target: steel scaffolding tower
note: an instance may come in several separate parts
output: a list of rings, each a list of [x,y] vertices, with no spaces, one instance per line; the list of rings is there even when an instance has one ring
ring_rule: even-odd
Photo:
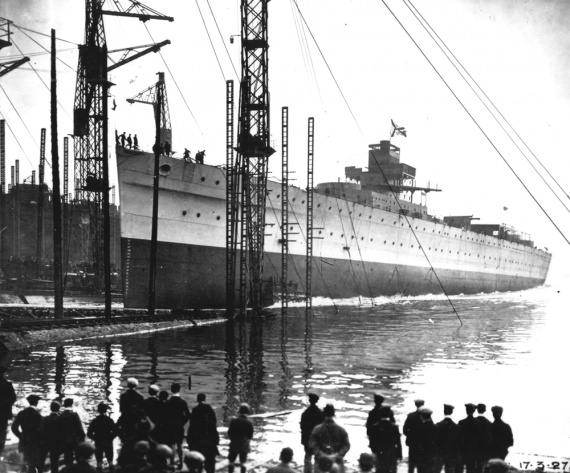
[[[40,266],[40,262],[43,257],[43,234],[44,212],[44,180],[45,164],[46,128],[41,128],[40,152],[38,186],[37,230],[36,247],[37,277],[39,277]]]
[[[312,309],[312,270],[313,248],[313,190],[314,186],[313,181],[314,138],[314,118],[310,117],[308,120],[308,155],[307,178],[307,227],[306,231],[307,235],[306,258],[306,309],[308,310]]]
[[[108,72],[150,52],[156,52],[165,42],[154,45],[128,58],[124,56],[122,60],[108,67],[107,62],[107,47],[104,28],[103,15],[111,15],[137,18],[143,21],[154,19],[173,21],[172,17],[161,15],[136,1],[124,12],[114,12],[103,10],[104,0],[85,0],[85,44],[79,46],[79,53],[74,110],[74,138],[75,178],[76,198],[88,202],[89,215],[88,232],[82,231],[82,244],[84,256],[90,255],[93,262],[98,288],[102,286],[102,270],[105,265],[105,286],[107,286],[110,264],[108,252],[109,240],[108,208],[109,202],[108,163],[107,101],[108,89],[112,85],[108,80]],[[110,299],[106,298],[106,310],[110,313]],[[132,8],[140,13],[131,13]],[[128,49],[133,52],[136,47]]]
[[[268,43],[267,38],[268,0],[241,0],[241,60],[242,68],[238,138],[239,168],[238,173],[241,179],[242,198],[241,207],[241,221],[242,225],[240,250],[242,255],[240,259],[240,296],[241,311],[247,307],[246,286],[249,286],[249,305],[257,312],[263,305],[263,287],[262,282],[265,227],[265,210],[268,164],[268,157],[275,152],[270,145],[270,125],[268,79]]]
[[[281,241],[282,245],[281,260],[281,298],[282,316],[286,316],[288,305],[288,258],[289,254],[288,250],[289,236],[288,207],[288,188],[289,184],[288,157],[288,107],[282,107],[282,173],[281,196]]]
[[[226,82],[226,314],[227,318],[232,318],[235,306],[235,284],[236,280],[235,273],[237,242],[235,236],[238,219],[238,207],[237,190],[239,181],[236,177],[234,158],[234,115],[233,111],[234,105],[234,83],[231,79]]]

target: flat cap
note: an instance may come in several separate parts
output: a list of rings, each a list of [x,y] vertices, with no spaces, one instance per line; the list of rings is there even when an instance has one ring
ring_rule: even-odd
[[[374,401],[376,401],[382,403],[385,399],[383,395],[379,393],[375,393],[373,397],[374,397]]]
[[[324,416],[327,417],[331,417],[335,416],[335,410],[334,405],[330,404],[328,404],[324,407],[323,412]]]
[[[388,406],[383,406],[379,409],[378,414],[381,419],[387,418],[391,418],[393,415],[393,413],[390,407]]]
[[[38,395],[34,394],[31,394],[27,396],[26,399],[29,403],[33,403],[36,402],[36,403],[42,398]]]
[[[244,403],[240,404],[238,411],[241,414],[250,414],[250,408],[248,404],[247,403]]]
[[[423,406],[425,402],[423,401],[425,400],[420,399],[416,399],[415,401],[414,399],[414,404],[418,407]]]
[[[426,415],[427,416],[432,414],[433,412],[432,410],[426,407],[422,407],[419,409],[419,413],[422,415]]]
[[[133,377],[131,377],[127,379],[127,384],[130,385],[135,386],[135,388],[139,384],[137,379]]]
[[[477,406],[475,404],[471,403],[467,403],[466,402],[465,407],[468,408],[476,409]]]
[[[500,406],[493,406],[492,405],[491,410],[493,413],[498,412],[496,413],[501,413],[503,412],[503,408]]]
[[[321,398],[315,393],[308,393],[308,399],[313,401],[317,401]]]

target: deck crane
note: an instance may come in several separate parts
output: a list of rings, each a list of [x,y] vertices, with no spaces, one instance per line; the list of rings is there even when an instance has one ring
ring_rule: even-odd
[[[12,45],[10,40],[11,35],[10,26],[12,22],[4,18],[0,18],[0,50],[4,48]],[[0,63],[0,77],[1,77],[20,66],[30,61],[29,57],[24,56],[24,57],[15,60],[5,61]]]
[[[154,316],[156,297],[156,265],[158,222],[159,177],[159,164],[161,152],[160,146],[164,143],[168,143],[172,144],[172,130],[163,72],[158,72],[158,82],[126,101],[130,103],[143,103],[153,105],[154,110],[156,131],[155,144],[153,148],[155,157],[153,180],[153,207],[151,231],[150,266],[149,277],[149,293],[148,312],[150,316]]]
[[[75,178],[76,198],[87,201],[89,210],[89,226],[82,231],[83,258],[87,260],[92,257],[98,289],[102,286],[102,275],[104,267],[105,307],[106,317],[110,318],[111,310],[110,285],[110,232],[109,209],[109,175],[107,151],[108,147],[108,113],[107,98],[109,88],[112,84],[108,81],[108,72],[130,62],[134,57],[126,58],[108,67],[108,53],[103,20],[103,15],[116,15],[138,19],[144,22],[151,19],[173,21],[173,18],[160,14],[137,1],[131,1],[132,5],[125,11],[115,12],[103,9],[104,0],[85,0],[85,43],[79,46],[79,53],[74,110],[74,134]],[[166,42],[152,46],[138,53],[137,57],[156,51]]]
[[[236,162],[229,172],[233,172],[234,192],[241,194],[240,205],[235,205],[228,217],[241,223],[241,228],[235,231],[233,236],[234,246],[239,246],[240,254],[240,270],[239,279],[235,276],[228,279],[227,297],[233,299],[235,292],[235,282],[239,281],[240,311],[244,311],[249,305],[255,312],[262,308],[264,300],[263,271],[263,262],[268,163],[268,158],[276,151],[270,147],[270,134],[268,76],[268,38],[267,34],[268,6],[269,0],[241,0],[241,76],[239,118]],[[237,259],[237,251],[233,251],[231,256]]]

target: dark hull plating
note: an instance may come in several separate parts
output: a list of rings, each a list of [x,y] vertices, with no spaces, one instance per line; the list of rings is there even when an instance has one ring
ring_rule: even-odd
[[[429,268],[336,259],[315,258],[313,266],[313,296],[337,299],[354,297],[359,294],[364,297],[387,296],[399,294],[410,296],[442,293],[442,284],[448,294],[469,294],[511,291],[531,288],[543,284],[543,279],[466,271],[441,269],[437,272],[441,284]],[[164,308],[225,308],[225,248],[159,242],[157,255],[156,306]],[[144,308],[148,303],[148,289],[150,241],[122,238],[123,274],[125,297],[125,307]],[[279,278],[281,254],[265,253],[265,279]],[[294,254],[290,261],[290,269],[302,275],[305,271],[305,258]]]

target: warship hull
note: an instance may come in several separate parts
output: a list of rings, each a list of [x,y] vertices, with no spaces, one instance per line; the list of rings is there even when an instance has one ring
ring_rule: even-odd
[[[312,270],[312,297],[339,298],[434,294],[467,294],[523,290],[544,284],[552,255],[532,246],[451,226],[435,219],[414,217],[322,193],[315,193],[313,213],[314,236]],[[224,308],[226,296],[226,172],[218,167],[162,156],[160,162],[156,295],[156,308]],[[145,308],[148,302],[154,154],[118,147],[117,154],[120,200],[122,261],[125,308]],[[290,231],[288,277],[291,288],[303,293],[306,264],[306,191],[291,185],[288,190]],[[268,181],[264,270],[265,290],[278,298],[281,273],[281,183]]]

